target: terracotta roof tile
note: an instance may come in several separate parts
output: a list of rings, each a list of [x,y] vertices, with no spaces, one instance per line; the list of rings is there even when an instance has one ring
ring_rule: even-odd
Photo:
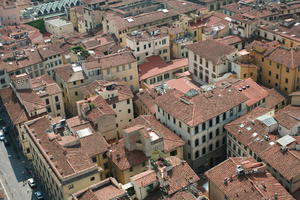
[[[272,166],[280,174],[286,179],[290,181],[292,181],[294,177],[299,177],[300,173],[300,151],[294,150],[291,148],[296,146],[295,145],[300,143],[300,136],[292,136],[294,137],[296,141],[286,146],[289,148],[286,153],[285,151],[284,154],[281,150],[281,145],[277,143],[269,148],[265,151],[260,154],[260,158],[265,162]]]
[[[25,126],[28,131],[31,138],[49,164],[53,171],[59,179],[63,179],[71,175],[75,175],[79,172],[83,173],[82,172],[86,170],[90,170],[99,171],[99,169],[95,163],[93,163],[90,156],[102,153],[108,150],[108,145],[101,135],[95,132],[91,126],[88,122],[82,124],[76,127],[71,128],[77,130],[87,128],[91,131],[91,135],[84,136],[82,137],[70,131],[70,127],[65,128],[65,125],[60,129],[61,133],[56,135],[51,129],[53,122],[48,116],[44,116],[28,122],[27,122]],[[50,130],[50,132],[46,131]]]
[[[28,115],[27,117],[26,112],[24,109],[20,104],[17,97],[14,94],[12,89],[10,88],[5,88],[0,90],[0,94],[2,102],[8,114],[14,125],[20,124],[25,122],[29,120]]]
[[[290,129],[292,128],[299,123],[300,115],[300,108],[299,106],[295,106],[289,105],[279,110],[275,113],[275,118],[278,122],[281,125],[288,129]]]
[[[166,158],[166,159],[172,166],[172,171],[167,177],[165,182],[167,183],[168,187],[167,186],[167,191],[168,195],[171,195],[194,183],[197,183],[200,179],[197,175],[191,168],[186,161],[184,161],[176,157],[171,156]]]
[[[268,172],[264,172],[257,174],[244,175],[244,178],[237,178],[236,171],[237,165],[245,166],[248,165],[249,167],[254,166],[263,167],[263,164],[258,163],[252,158],[238,157],[240,158],[230,158],[206,172],[205,174],[212,183],[216,185],[217,189],[225,195],[229,199],[239,199],[256,200],[264,198],[267,199],[273,199],[276,192],[278,195],[278,199],[295,200],[276,179]],[[233,181],[228,181],[228,183],[224,185],[224,181],[227,177]]]
[[[156,174],[157,173],[153,170],[148,170],[144,172],[143,172],[131,177],[130,179],[135,182],[135,184],[139,185],[137,186],[143,188],[158,181]]]
[[[184,67],[188,66],[188,59],[186,58],[176,59],[169,62],[165,62],[160,56],[152,56],[146,58],[146,62],[140,65],[139,66],[139,72],[140,80],[144,80],[154,76],[161,75],[163,75],[163,73],[173,70],[180,69]]]
[[[154,116],[150,115],[140,115],[140,116],[134,119],[133,120],[128,126],[129,127],[140,125],[145,126],[145,128],[150,128],[154,130],[158,131],[163,138],[164,148],[165,153],[168,152],[170,152],[178,148],[183,146],[185,143],[184,141],[173,132],[171,131],[163,125],[158,121],[156,120]]]
[[[194,96],[190,98],[184,96],[185,94],[177,90],[173,89],[169,90],[164,94],[156,98],[156,104],[163,110],[182,122],[186,123],[189,126],[193,126],[198,125],[231,109],[247,101],[249,99],[233,87],[223,89],[218,87],[212,90],[214,91],[204,92],[199,92]],[[173,109],[176,108],[176,110]]]
[[[268,95],[268,91],[267,91],[250,78],[249,78],[245,80],[241,80],[233,84],[233,86],[237,89],[242,89],[242,91],[241,92],[249,99],[246,104],[250,107],[251,106],[261,101],[267,97]]]
[[[127,51],[123,52],[108,55],[101,57],[95,61],[86,62],[83,64],[87,70],[96,69],[94,68],[104,69],[117,66],[131,63],[136,62],[136,60],[132,54],[131,52]]]
[[[229,55],[237,51],[234,47],[227,45],[215,40],[205,40],[203,41],[197,42],[187,46],[187,48],[195,54],[201,56],[199,57],[203,57],[209,61],[213,62],[214,65],[216,65],[224,61],[221,59],[223,58],[227,55]],[[213,52],[215,53],[210,53]]]
[[[267,89],[267,90],[269,94],[266,98],[266,107],[272,109],[276,107],[276,105],[279,105],[285,102],[286,100],[286,98],[273,88],[271,89]]]
[[[117,144],[112,145],[111,150],[112,150],[111,155],[111,159],[114,164],[121,170],[125,170],[137,165],[141,164],[144,162],[148,160],[148,159],[143,152],[143,151],[138,150],[130,151],[126,150],[124,143],[124,139],[120,139]]]

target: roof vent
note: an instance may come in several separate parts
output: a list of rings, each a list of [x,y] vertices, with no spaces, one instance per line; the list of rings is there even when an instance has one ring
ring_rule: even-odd
[[[246,85],[246,88],[250,88],[250,85]]]
[[[245,90],[246,88],[246,86],[243,86],[242,89]]]
[[[244,175],[245,171],[243,167],[241,165],[237,165],[236,170],[237,175],[239,176]]]
[[[280,150],[282,153],[286,153],[288,149],[286,146],[282,146],[280,149]]]

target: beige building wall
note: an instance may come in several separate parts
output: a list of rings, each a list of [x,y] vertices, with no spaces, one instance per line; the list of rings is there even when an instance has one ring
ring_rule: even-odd
[[[54,117],[61,116],[63,119],[65,116],[65,112],[63,99],[62,92],[61,92],[59,93],[58,93],[48,96],[41,97],[43,101],[47,104],[47,111],[50,116]]]
[[[9,5],[11,6],[0,6],[0,25],[5,25],[3,26],[11,25],[20,24],[20,13],[19,8],[14,5]]]
[[[133,50],[133,53],[137,60],[138,64],[145,62],[146,57],[152,56],[154,55],[158,55],[163,59],[166,61],[170,61],[170,42],[168,34],[167,36],[162,37],[155,39],[150,39],[147,41],[135,41],[128,37],[126,37],[126,46]]]
[[[216,185],[211,181],[209,179],[209,199],[212,200],[222,200],[226,199],[224,193],[219,189],[217,185]]]
[[[45,159],[41,152],[27,132],[26,131],[26,136],[28,140],[30,145],[30,149],[32,153],[32,162],[35,173],[37,176],[36,178],[41,181],[43,186],[45,186],[45,190],[51,198],[49,199],[62,200],[68,200],[71,194],[77,192],[94,184],[102,180],[101,173],[96,171],[89,173],[84,173],[75,177],[63,180],[60,180],[53,171],[51,167]]]
[[[124,127],[128,125],[134,117],[134,113],[132,99],[126,99],[128,100],[121,101],[115,104],[111,105],[112,108],[115,112],[117,116],[116,119],[117,129],[119,133],[119,137],[122,138],[121,131]]]
[[[60,19],[55,19],[53,20],[45,21],[45,25],[46,31],[54,35],[61,35],[71,33],[74,31],[73,24],[70,22]],[[53,21],[56,20],[58,21]]]
[[[130,87],[133,91],[137,91],[139,88],[139,80],[138,73],[137,62],[132,62],[134,63],[130,63],[120,66],[113,66],[109,68],[105,69],[102,69],[103,79],[105,80],[112,81],[117,79],[122,80],[125,82],[126,86]]]

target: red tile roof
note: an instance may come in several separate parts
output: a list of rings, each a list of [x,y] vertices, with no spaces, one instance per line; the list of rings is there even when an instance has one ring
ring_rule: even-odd
[[[29,120],[28,116],[27,116],[26,112],[19,102],[18,99],[13,92],[14,91],[10,88],[5,88],[0,90],[0,94],[2,102],[10,118],[14,125],[17,125],[25,122]]]
[[[132,63],[137,61],[130,51],[124,51],[126,52],[122,52],[108,55],[101,57],[98,59],[94,61],[86,62],[83,64],[87,70],[89,70],[97,68],[101,69],[105,69],[122,65]]]
[[[246,104],[250,107],[251,106],[261,101],[267,97],[268,95],[268,91],[267,91],[250,78],[249,78],[245,80],[241,80],[233,84],[233,86],[237,89],[242,89],[242,91],[241,92],[249,99]]]
[[[151,115],[140,115],[140,116],[132,120],[132,121],[128,126],[128,127],[132,127],[138,125],[144,126],[146,129],[149,128],[158,131],[163,138],[164,150],[165,153],[170,152],[178,148],[183,146],[185,143],[185,141],[184,141],[173,132],[171,131],[163,125],[158,121],[157,121],[155,117]]]
[[[117,144],[113,144],[111,148],[111,159],[114,164],[121,170],[126,170],[134,166],[135,166],[139,165],[148,160],[148,159],[143,152],[139,150],[129,151],[125,148],[124,139],[120,139]]]
[[[72,127],[71,129],[77,130],[87,128],[91,131],[91,135],[81,137],[73,132],[70,132],[70,128],[63,126],[61,134],[56,134],[51,131],[52,125],[57,120],[52,119],[47,116],[43,116],[34,120],[26,122],[25,126],[30,137],[48,163],[51,168],[58,178],[61,180],[72,175],[79,175],[78,173],[82,174],[85,171],[93,171],[98,174],[100,169],[95,163],[93,163],[90,156],[103,153],[108,150],[108,145],[103,136],[95,132],[91,126],[88,122],[81,122],[81,124],[75,127]],[[47,132],[48,129],[52,132]]]
[[[299,106],[295,106],[289,105],[279,110],[275,113],[275,118],[281,126],[286,127],[284,128],[290,129],[299,124],[300,120],[300,108]]]
[[[293,136],[293,138],[297,141],[290,143],[292,144],[287,145],[288,149],[286,152],[282,152],[281,149],[281,145],[277,143],[266,150],[260,154],[260,158],[271,166],[280,174],[287,180],[292,181],[295,177],[299,177],[300,173],[300,151],[295,150],[291,149],[296,146],[295,145],[300,143],[300,136]]]
[[[216,185],[216,190],[219,190],[224,196],[226,195],[227,199],[242,199],[252,200],[265,199],[273,199],[277,192],[278,199],[291,200],[295,200],[285,189],[271,174],[267,172],[263,172],[255,174],[243,175],[243,178],[238,178],[236,174],[236,169],[238,165],[242,165],[246,170],[247,168],[252,169],[254,166],[263,167],[262,163],[257,163],[253,158],[247,157],[241,157],[237,158],[230,158],[218,165],[207,171],[205,174],[208,177],[209,181]],[[226,178],[231,180],[224,184],[224,181]]]
[[[197,183],[200,179],[197,175],[191,168],[186,161],[184,161],[176,157],[172,156],[165,158],[170,164],[172,167],[172,172],[168,174],[164,182],[166,183],[167,187],[165,188],[168,195],[171,195],[194,183]],[[157,161],[158,165],[158,170],[160,171],[161,170],[160,166],[165,166],[160,164],[160,161]]]
[[[156,174],[157,173],[153,170],[148,170],[144,172],[143,172],[131,177],[131,181],[134,181],[135,184],[137,184],[137,186],[143,188],[158,181]]]
[[[233,87],[225,88],[217,87],[211,91],[205,92],[200,90],[197,95],[191,97],[186,97],[184,93],[174,89],[169,90],[164,94],[156,98],[156,103],[160,108],[173,117],[191,127],[198,125],[231,109],[247,101],[248,99],[247,97]]]
[[[282,103],[285,103],[286,99],[286,98],[273,88],[271,89],[267,89],[266,87],[266,91],[267,90],[269,94],[266,98],[266,107],[272,109],[276,107],[276,105],[282,105]]]
[[[206,40],[198,42],[197,42],[187,46],[187,48],[195,54],[208,60],[209,61],[210,61],[215,65],[222,63],[223,61],[222,59],[226,56],[231,54],[237,51],[234,47],[227,45],[215,40]]]
[[[110,177],[102,181],[80,191],[72,195],[72,200],[113,200],[117,199],[124,200],[130,200],[127,196],[127,192],[121,188],[119,184],[114,178]]]
[[[182,68],[188,66],[188,59],[186,58],[176,59],[169,62],[165,62],[160,56],[152,56],[146,58],[146,62],[138,66],[139,70],[139,72],[140,80],[144,80],[158,75],[162,75],[167,72]]]

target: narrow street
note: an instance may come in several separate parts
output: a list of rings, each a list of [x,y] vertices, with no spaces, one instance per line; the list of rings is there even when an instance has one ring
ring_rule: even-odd
[[[25,159],[21,156],[18,156],[14,151],[12,142],[10,140],[10,146],[6,147],[3,142],[0,142],[0,156],[1,160],[0,165],[0,178],[3,185],[7,193],[8,197],[8,199],[13,200],[22,200],[22,199],[26,200],[35,199],[33,198],[32,197],[32,190],[27,183],[25,184],[26,180],[31,177],[28,173],[25,168],[25,163],[26,163]]]

